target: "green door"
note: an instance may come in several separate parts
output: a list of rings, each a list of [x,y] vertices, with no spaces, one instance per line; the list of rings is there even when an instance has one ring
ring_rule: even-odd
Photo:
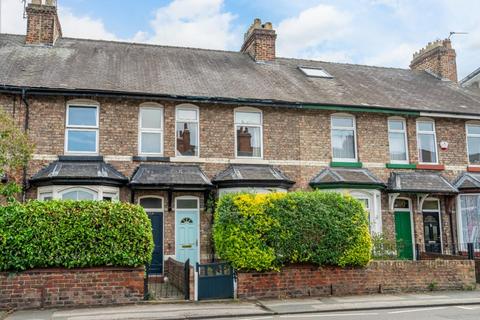
[[[396,234],[397,254],[400,259],[413,260],[413,248],[412,241],[411,228],[410,211],[400,211],[395,213],[395,228]]]

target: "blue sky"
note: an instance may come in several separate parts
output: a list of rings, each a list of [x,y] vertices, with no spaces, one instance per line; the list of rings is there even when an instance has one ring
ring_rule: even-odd
[[[278,34],[277,51],[279,56],[297,57],[321,60],[407,68],[413,53],[430,41],[446,38],[450,31],[466,31],[470,34],[454,36],[452,41],[457,53],[457,61],[460,79],[480,66],[480,1],[474,0],[317,0],[268,0],[258,1],[236,0],[58,0],[61,22],[65,36],[74,37],[140,42],[230,50],[238,50],[241,46],[243,34],[255,17],[272,22]],[[2,32],[25,33],[25,22],[22,18],[22,5],[20,0],[0,0],[2,4]]]

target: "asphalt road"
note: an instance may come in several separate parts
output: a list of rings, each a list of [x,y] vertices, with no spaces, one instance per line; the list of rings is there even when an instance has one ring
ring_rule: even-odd
[[[313,313],[292,315],[270,316],[248,317],[241,317],[236,319],[247,320],[291,320],[296,319],[303,320],[327,319],[350,320],[443,320],[447,319],[462,320],[480,320],[480,305],[468,306],[434,307],[420,308],[391,309],[385,310],[375,310],[352,312]]]

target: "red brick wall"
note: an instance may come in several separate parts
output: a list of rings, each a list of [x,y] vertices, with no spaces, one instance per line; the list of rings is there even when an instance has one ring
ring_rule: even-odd
[[[144,268],[115,268],[106,268],[66,269],[37,269],[16,273],[0,272],[0,310],[11,309],[20,309],[44,307],[68,307],[87,305],[106,305],[132,303],[142,300],[144,293]]]
[[[241,299],[299,297],[335,295],[368,294],[383,292],[404,292],[429,290],[433,283],[436,290],[455,290],[469,288],[475,284],[475,267],[473,261],[455,261],[436,260],[432,261],[372,261],[367,268],[346,268],[330,267],[320,268],[310,265],[297,265],[285,267],[281,272],[259,273],[238,273],[237,297]]]
[[[168,279],[168,281],[178,289],[183,292],[185,285],[184,268],[184,264],[171,258],[170,258],[165,261],[165,275]],[[193,266],[190,266],[189,271],[189,299],[194,300],[195,291],[195,287],[194,270]]]

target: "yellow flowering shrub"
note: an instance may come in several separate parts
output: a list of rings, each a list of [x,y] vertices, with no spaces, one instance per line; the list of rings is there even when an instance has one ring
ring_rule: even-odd
[[[236,269],[261,271],[276,270],[287,263],[313,263],[318,265],[365,266],[371,260],[371,240],[368,225],[368,216],[360,202],[347,195],[315,191],[310,192],[275,193],[267,194],[228,194],[220,198],[215,213],[213,235],[216,252],[221,258],[231,263]]]

